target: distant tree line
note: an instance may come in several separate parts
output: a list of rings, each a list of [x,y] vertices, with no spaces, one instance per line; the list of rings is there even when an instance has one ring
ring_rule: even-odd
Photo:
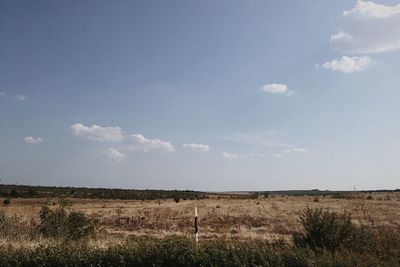
[[[102,199],[138,200],[172,199],[180,199],[184,200],[189,199],[193,200],[196,199],[203,199],[208,198],[208,194],[203,192],[187,190],[147,190],[123,189],[101,188],[71,187],[32,186],[24,185],[8,185],[0,184],[0,197],[9,198],[49,198],[60,197]]]

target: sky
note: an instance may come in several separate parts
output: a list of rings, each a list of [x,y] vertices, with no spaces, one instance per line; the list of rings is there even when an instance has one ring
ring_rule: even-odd
[[[212,0],[200,1],[93,1],[33,1],[5,0],[0,3],[0,183],[15,184],[153,189],[185,189],[211,191],[309,189],[352,190],[400,188],[400,74],[400,1],[264,1]]]

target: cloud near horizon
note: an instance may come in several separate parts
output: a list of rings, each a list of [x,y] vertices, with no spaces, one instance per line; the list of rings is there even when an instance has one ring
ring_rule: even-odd
[[[299,147],[295,147],[293,148],[289,148],[284,150],[284,153],[287,154],[292,154],[303,153],[307,153],[308,151],[304,148]]]
[[[96,125],[88,126],[86,126],[80,123],[78,123],[70,126],[71,129],[74,135],[82,137],[86,139],[98,141],[109,142],[119,142],[123,140],[124,136],[122,131],[120,127],[116,126],[117,127],[104,127]]]
[[[155,139],[151,139],[145,138],[142,134],[138,133],[139,134],[133,134],[131,135],[131,139],[134,143],[135,144],[131,146],[131,150],[138,150],[138,149],[142,150],[146,152],[154,149],[167,151],[168,152],[174,152],[175,148],[171,143],[167,141],[163,141],[157,138]]]
[[[235,153],[234,153],[225,152],[221,153],[221,156],[225,158],[230,160],[239,158],[239,155]]]
[[[183,144],[182,147],[189,150],[196,152],[208,152],[210,149],[208,145],[200,144],[191,143],[189,144]]]
[[[105,155],[109,158],[117,162],[121,162],[125,160],[127,158],[126,154],[123,153],[119,150],[115,148],[109,148],[107,149],[109,150],[105,151]]]

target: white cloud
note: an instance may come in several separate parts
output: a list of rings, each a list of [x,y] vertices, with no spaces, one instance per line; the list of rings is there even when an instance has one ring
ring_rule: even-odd
[[[87,139],[92,140],[110,142],[117,142],[121,141],[124,137],[122,131],[120,127],[104,127],[96,125],[92,125],[91,127],[86,126],[80,123],[76,123],[78,124],[71,125],[70,127],[73,132],[74,135],[83,137]]]
[[[331,36],[330,42],[333,48],[343,52],[363,54],[370,53],[378,53],[400,49],[400,4],[392,6],[388,6],[371,2],[357,1],[355,7],[350,10],[344,11],[339,23],[337,32]]]
[[[189,144],[185,144],[181,145],[184,146],[182,147],[188,149],[195,152],[208,152],[210,149],[208,145],[200,144],[191,143]]]
[[[115,148],[109,148],[105,153],[106,156],[115,161],[120,162],[124,161],[127,157],[126,154],[122,153],[122,152]]]
[[[343,12],[343,16],[352,16],[360,18],[385,18],[393,16],[398,15],[400,14],[400,4],[393,6],[387,6],[379,4],[377,4],[371,1],[357,1],[356,5],[352,10],[346,11]]]
[[[41,138],[37,137],[37,138],[29,136],[30,137],[25,137],[24,140],[25,143],[30,144],[36,144],[41,143],[44,141]]]
[[[28,96],[23,94],[18,94],[15,96],[18,101],[24,101],[28,99]]]
[[[371,58],[367,56],[355,57],[351,57],[343,56],[340,60],[335,59],[329,62],[324,63],[321,67],[335,71],[340,71],[344,73],[351,73],[364,70],[374,63],[374,62]]]
[[[142,134],[132,134],[131,137],[135,144],[130,148],[134,150],[139,149],[141,149],[146,152],[153,149],[155,149],[164,150],[168,152],[174,152],[175,150],[174,146],[169,142],[160,140],[161,139],[149,139],[145,138]]]
[[[286,84],[272,83],[270,84],[266,84],[263,86],[262,86],[261,90],[264,92],[276,94],[282,93],[286,93],[288,90],[288,86]]]
[[[287,154],[305,153],[309,152],[306,149],[298,147],[293,147],[295,148],[289,148],[284,150],[284,153]]]
[[[234,153],[224,152],[220,155],[223,157],[230,160],[232,159],[236,159],[239,158],[238,154]]]

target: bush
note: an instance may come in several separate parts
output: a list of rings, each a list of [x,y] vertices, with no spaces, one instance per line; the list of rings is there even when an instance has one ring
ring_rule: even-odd
[[[174,201],[177,203],[181,202],[180,201],[180,198],[178,197],[174,197]]]
[[[43,206],[40,211],[39,218],[40,219],[39,230],[43,235],[47,237],[51,237],[62,238],[66,240],[77,240],[87,236],[92,233],[93,233],[94,229],[93,225],[89,221],[83,213],[74,211],[67,212],[65,207],[62,203],[54,212],[47,206]]]
[[[308,208],[300,213],[300,220],[305,232],[301,234],[294,235],[294,242],[296,246],[301,247],[307,246],[314,250],[321,249],[327,249],[330,251],[335,251],[340,246],[353,239],[354,235],[357,231],[357,229],[351,220],[351,215],[347,213],[340,215],[334,212],[325,211],[322,209],[312,209]]]

